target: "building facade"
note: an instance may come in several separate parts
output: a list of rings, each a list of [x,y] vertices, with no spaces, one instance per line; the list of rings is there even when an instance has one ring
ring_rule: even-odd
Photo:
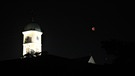
[[[23,32],[22,31],[23,37],[23,56],[26,56],[24,55],[29,54],[34,55],[35,53],[39,53],[39,55],[41,55],[42,49],[42,43],[41,36],[43,33],[42,34],[40,26],[36,23],[31,23],[27,25],[26,25]]]

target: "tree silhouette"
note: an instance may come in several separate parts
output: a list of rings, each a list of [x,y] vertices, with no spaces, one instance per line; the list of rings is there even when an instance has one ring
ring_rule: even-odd
[[[108,55],[113,55],[117,57],[114,62],[116,64],[128,64],[132,62],[133,56],[133,51],[132,50],[134,49],[135,45],[134,46],[135,43],[133,42],[124,41],[120,40],[114,40],[116,39],[108,41],[103,41],[101,42],[102,46],[102,49],[103,47],[106,51]]]

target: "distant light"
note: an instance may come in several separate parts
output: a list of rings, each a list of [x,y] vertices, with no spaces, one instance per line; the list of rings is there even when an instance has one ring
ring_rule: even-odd
[[[95,27],[92,27],[92,31],[95,31]]]

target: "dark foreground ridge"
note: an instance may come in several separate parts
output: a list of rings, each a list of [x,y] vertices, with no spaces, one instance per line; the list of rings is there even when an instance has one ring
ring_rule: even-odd
[[[126,65],[109,65],[111,64],[100,65],[87,63],[86,60],[82,61],[78,59],[69,59],[56,56],[51,55],[47,55],[43,56],[44,55],[34,58],[17,59],[13,60],[2,61],[0,62],[0,66],[1,74],[5,76],[6,75],[15,75],[20,76],[24,75],[29,76],[75,76],[79,75],[83,76],[94,75],[112,75],[116,75],[118,73],[122,74],[126,73],[132,69],[132,66]],[[130,72],[129,74],[131,74]]]

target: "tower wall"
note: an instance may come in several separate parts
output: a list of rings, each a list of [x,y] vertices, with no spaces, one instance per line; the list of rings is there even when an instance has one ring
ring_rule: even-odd
[[[42,45],[41,40],[42,42],[41,38],[42,32],[31,30],[22,32],[23,34],[23,55],[28,54],[26,53],[38,52],[42,52]]]

